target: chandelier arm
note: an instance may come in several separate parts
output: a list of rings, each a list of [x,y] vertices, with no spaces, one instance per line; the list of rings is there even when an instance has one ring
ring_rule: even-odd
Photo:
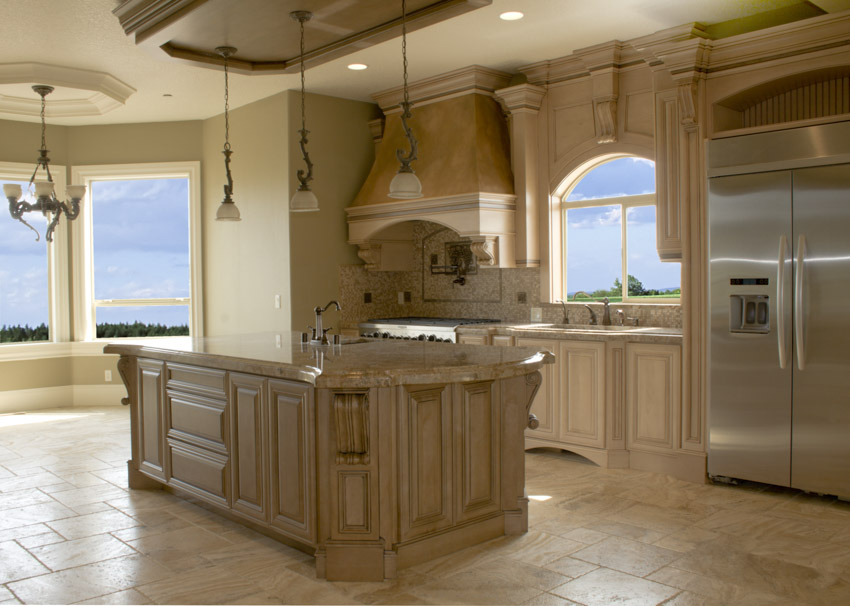
[[[23,214],[32,210],[32,205],[24,201],[16,202],[11,198],[9,198],[9,211],[12,218],[19,221],[36,233],[36,241],[40,241],[40,234],[35,228],[23,219]]]
[[[51,242],[53,241],[53,232],[55,228],[58,224],[60,218],[62,214],[62,208],[57,208],[53,213],[53,217],[48,226],[45,233],[46,241]]]
[[[223,187],[225,196],[224,203],[233,203],[232,197],[233,189],[233,181],[230,168],[230,157],[233,153],[228,146],[224,149],[223,153],[225,157],[226,178],[227,182]]]

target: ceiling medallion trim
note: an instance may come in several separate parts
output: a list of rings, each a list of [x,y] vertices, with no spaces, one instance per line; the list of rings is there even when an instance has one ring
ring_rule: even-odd
[[[37,84],[79,90],[81,95],[77,98],[52,101],[47,106],[46,115],[55,118],[103,115],[123,106],[128,98],[137,91],[128,85],[107,73],[39,63],[15,63],[11,64],[0,64],[0,84]],[[40,101],[0,93],[0,113],[38,117],[40,113]]]

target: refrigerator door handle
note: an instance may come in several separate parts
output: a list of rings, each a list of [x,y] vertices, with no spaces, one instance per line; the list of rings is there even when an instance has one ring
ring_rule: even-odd
[[[804,299],[804,264],[806,252],[806,236],[801,234],[798,240],[796,264],[795,295],[795,338],[797,365],[799,370],[805,370],[804,316],[805,316],[803,307]]]
[[[784,307],[785,297],[785,261],[787,253],[787,237],[783,234],[780,238],[779,247],[777,278],[777,334],[779,360],[779,365],[781,369],[785,369],[787,365],[787,355],[785,319],[785,311]]]

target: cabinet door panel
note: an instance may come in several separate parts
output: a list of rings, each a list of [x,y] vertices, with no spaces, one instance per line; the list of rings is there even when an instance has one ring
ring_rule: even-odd
[[[605,375],[604,371],[605,357],[605,344],[601,342],[589,342],[576,341],[559,343],[559,359],[557,363],[561,392],[560,439],[565,442],[597,447],[605,447]]]
[[[557,382],[558,376],[556,369],[558,361],[554,364],[546,364],[540,370],[542,377],[541,384],[531,406],[530,412],[538,418],[539,426],[536,430],[526,429],[526,436],[554,440],[558,438],[558,422],[559,412],[557,402],[558,387]],[[522,346],[544,348],[557,356],[559,342],[551,340],[516,337],[516,346]]]
[[[234,373],[230,375],[231,428],[232,484],[232,506],[235,511],[255,519],[267,521],[267,482],[266,478],[267,466],[265,451],[266,447],[264,409],[264,390],[265,382],[262,377]]]
[[[454,426],[458,437],[455,463],[457,520],[462,521],[491,513],[499,509],[499,489],[500,415],[498,393],[494,390],[493,381],[458,385],[455,389]]]
[[[312,392],[309,385],[286,381],[270,380],[268,384],[269,404],[269,420],[271,525],[289,534],[314,542],[316,534],[315,508],[311,506],[314,501],[316,477],[315,472],[315,416]]]
[[[164,362],[154,360],[138,359],[138,371],[139,433],[139,450],[138,457],[140,470],[152,476],[165,481],[167,476],[165,441],[163,418],[164,395],[163,384]]]
[[[679,347],[670,345],[630,344],[626,348],[627,362],[627,405],[629,425],[627,446],[629,449],[670,452],[676,447],[679,412],[681,397],[680,390],[681,356]]]
[[[401,534],[403,540],[434,531],[452,524],[452,484],[451,469],[452,451],[450,395],[446,386],[417,386],[409,388],[401,387],[399,392],[401,402],[399,418],[399,476],[401,488],[400,518]]]

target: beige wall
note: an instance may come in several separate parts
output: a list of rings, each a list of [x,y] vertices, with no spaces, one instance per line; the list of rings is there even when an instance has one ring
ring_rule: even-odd
[[[289,230],[291,258],[291,325],[293,330],[302,331],[315,324],[314,308],[340,298],[339,265],[362,263],[357,255],[357,247],[347,244],[348,230],[344,209],[351,204],[369,172],[374,159],[374,144],[367,122],[381,115],[376,105],[308,93],[306,103],[307,127],[309,131],[307,148],[314,166],[314,179],[311,186],[319,201],[320,211],[291,214]],[[294,193],[298,185],[296,170],[306,168],[299,149],[300,109],[300,92],[289,90],[289,146],[291,179],[287,199]],[[329,311],[324,320],[325,327],[339,328],[341,319],[336,311]]]
[[[69,165],[127,164],[132,163],[183,161],[201,160],[201,145],[202,121],[182,121],[157,123],[68,127],[68,135]]]
[[[35,122],[23,122],[0,120],[0,161],[13,162],[32,163],[34,169],[40,146],[41,128],[40,124]],[[64,165],[68,163],[67,145],[68,133],[68,127],[51,125],[47,124],[46,137],[51,163]],[[2,206],[7,207],[4,199]],[[8,213],[7,209],[4,214]]]
[[[287,194],[288,190],[287,95],[282,93],[232,111],[230,115],[231,170],[234,184],[233,196],[243,219],[238,222],[215,222],[215,214],[223,198],[223,186],[226,181],[223,153],[224,122],[221,116],[205,121],[203,133],[204,183],[203,208],[204,236],[205,323],[207,336],[289,330],[289,263]],[[275,295],[280,295],[281,308],[274,308]]]

